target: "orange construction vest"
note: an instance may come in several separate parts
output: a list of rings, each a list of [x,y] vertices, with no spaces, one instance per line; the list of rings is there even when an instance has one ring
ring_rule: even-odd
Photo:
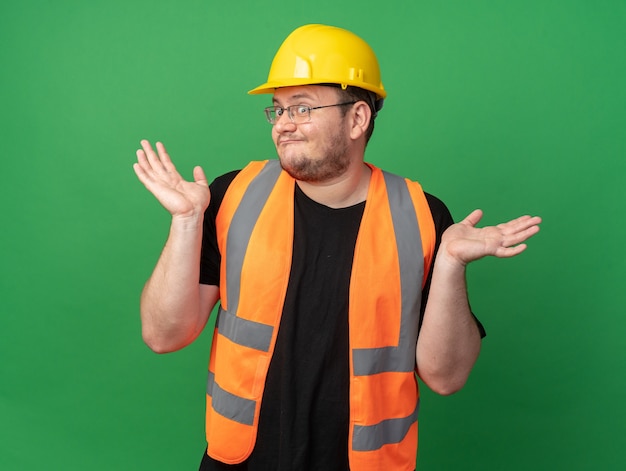
[[[372,171],[366,203],[356,242],[349,293],[350,394],[349,461],[351,470],[413,470],[416,463],[419,398],[415,359],[422,291],[434,253],[435,228],[427,201],[419,184],[388,173],[370,165]],[[209,456],[228,464],[242,463],[254,449],[265,382],[277,335],[290,273],[293,242],[295,180],[282,170],[277,160],[251,163],[237,175],[227,190],[216,219],[218,247],[222,256],[220,286],[221,301],[212,346],[208,378],[206,428]]]

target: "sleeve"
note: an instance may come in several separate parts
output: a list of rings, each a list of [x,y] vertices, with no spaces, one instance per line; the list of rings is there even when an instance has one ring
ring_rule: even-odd
[[[442,236],[446,229],[454,223],[453,217],[445,204],[438,198],[428,193],[425,193],[431,212],[435,226],[436,235],[435,250],[435,256],[433,258],[426,283],[422,293],[422,304],[421,309],[420,328],[423,317],[424,310],[427,302],[434,264],[437,252],[439,248]],[[486,336],[486,331],[481,323],[472,312],[482,338]]]
[[[219,286],[220,278],[220,269],[221,255],[218,248],[217,242],[216,225],[215,221],[222,201],[228,187],[240,170],[236,170],[228,173],[217,178],[210,184],[211,199],[204,216],[200,268],[200,283],[203,284]]]

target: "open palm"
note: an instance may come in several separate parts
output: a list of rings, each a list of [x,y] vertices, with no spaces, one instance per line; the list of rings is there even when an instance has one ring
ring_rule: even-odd
[[[445,247],[445,251],[463,265],[486,256],[494,256],[503,258],[516,256],[528,247],[523,243],[538,232],[541,221],[540,217],[523,216],[501,224],[480,228],[476,227],[483,215],[481,210],[475,210],[462,221],[449,227],[444,233],[442,240],[442,248]]]
[[[133,167],[138,178],[172,216],[189,216],[204,212],[210,201],[210,192],[204,172],[200,166],[195,167],[193,173],[194,181],[190,182],[183,179],[172,162],[163,144],[158,141],[156,145],[158,156],[148,141],[141,140],[142,149],[137,150],[137,162]]]

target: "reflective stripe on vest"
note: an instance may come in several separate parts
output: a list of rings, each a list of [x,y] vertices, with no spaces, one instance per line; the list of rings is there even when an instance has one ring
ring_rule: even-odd
[[[255,402],[244,398],[239,397],[224,390],[215,383],[214,373],[209,371],[207,386],[207,394],[212,397],[212,406],[214,410],[223,416],[228,418],[236,422],[246,425],[252,425],[254,421]]]
[[[226,258],[227,290],[228,308],[230,313],[236,313],[239,305],[240,287],[240,282],[244,259],[252,231],[267,200],[281,172],[281,168],[277,161],[266,164],[258,175],[249,185],[233,217],[227,240],[228,254]],[[248,326],[247,332],[243,333],[243,340],[252,340],[245,334],[258,335],[263,335],[265,330],[258,326]],[[227,323],[237,330],[240,325],[233,320],[228,320]],[[240,329],[246,330],[245,326]]]
[[[418,330],[421,305],[421,291],[415,288],[422,285],[423,275],[423,256],[421,244],[416,244],[415,237],[420,235],[416,213],[404,179],[383,171],[388,194],[399,257],[402,300],[400,338],[397,347],[387,347],[367,349],[356,349],[353,353],[353,362],[354,374],[360,376],[392,371],[409,372],[415,370],[415,348]]]
[[[352,447],[354,451],[370,451],[377,450],[388,444],[398,443],[406,436],[409,429],[418,419],[420,401],[418,400],[415,410],[411,415],[405,418],[397,419],[389,419],[370,426],[363,426],[355,425],[354,427]]]
[[[397,463],[398,455],[409,461],[417,449],[417,419],[419,408],[419,397],[415,375],[415,353],[421,306],[421,289],[425,280],[424,265],[429,266],[434,246],[434,228],[426,200],[418,184],[372,167],[372,176],[365,211],[357,239],[351,284],[350,317],[351,378],[350,395],[351,422],[350,435],[350,469],[364,469],[373,460],[379,463]],[[278,191],[282,202],[286,196],[285,176],[277,160],[264,163],[254,163],[244,179],[243,188],[237,185],[233,203],[229,200],[226,235],[218,224],[218,238],[225,237],[226,251],[222,255],[223,259],[221,292],[223,305],[219,308],[212,357],[223,348],[234,350],[244,347],[245,365],[254,365],[253,351],[267,359],[259,360],[258,367],[245,367],[259,376],[250,387],[253,392],[263,387],[282,310],[273,324],[251,320],[250,309],[255,309],[246,295],[247,318],[240,317],[239,312],[243,270],[253,232],[273,192]],[[222,373],[210,371],[208,383],[207,437],[209,441],[209,454],[228,463],[239,463],[248,456],[254,444],[261,397],[248,391],[244,397],[238,394],[237,379]],[[245,429],[233,428],[212,414],[211,410],[240,427],[252,427],[252,443],[245,452],[232,451],[219,435],[248,435]],[[399,273],[391,283],[394,289],[387,292],[384,286],[372,287],[372,267],[381,265],[395,273],[393,266],[398,265]],[[360,326],[360,310],[372,325],[391,322],[388,332],[397,332],[394,339],[367,332],[367,326]],[[357,281],[361,272],[356,263],[359,253],[370,260],[359,264],[367,269],[367,274]],[[284,231],[280,214],[275,212],[272,217],[279,231]],[[380,216],[385,221],[384,230],[379,230],[375,219]],[[221,428],[210,428],[209,421],[219,419]],[[220,336],[228,340],[225,347],[216,346]],[[377,297],[370,303],[369,292],[382,296],[382,305]],[[372,417],[366,409],[371,406],[380,408]],[[427,218],[424,241],[419,229]],[[231,384],[229,388],[219,384],[226,376]],[[275,282],[275,272],[279,268],[267,267]],[[372,453],[383,453],[384,458],[373,458]],[[377,260],[380,245],[386,248]],[[360,252],[360,237],[366,239]],[[389,459],[384,454],[399,454]],[[403,403],[398,408],[393,401]],[[253,274],[262,278],[263,272]],[[376,338],[387,339],[380,343]],[[361,231],[369,233],[361,237]]]
[[[412,374],[415,370],[415,355],[421,306],[421,290],[415,287],[421,287],[424,276],[424,269],[422,245],[415,242],[420,240],[420,232],[414,205],[403,178],[383,171],[394,229],[400,268],[401,298],[401,316],[398,345],[378,348],[360,349],[353,349],[352,355],[353,363],[353,375],[364,376],[387,372],[403,372]],[[398,443],[405,437],[410,427],[418,421],[419,399],[414,411],[406,417],[389,419],[373,425],[353,425],[352,449],[356,451],[372,451],[377,450],[388,444]]]

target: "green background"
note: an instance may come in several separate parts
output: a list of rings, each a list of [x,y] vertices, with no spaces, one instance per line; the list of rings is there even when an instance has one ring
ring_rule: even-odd
[[[366,155],[369,161],[417,180],[447,203],[457,220],[478,206],[485,210],[484,224],[493,224],[526,213],[542,215],[545,223],[526,253],[512,260],[479,260],[468,271],[473,308],[488,330],[481,357],[464,391],[447,398],[424,391],[418,470],[622,470],[626,461],[625,258],[626,1],[399,1],[231,2],[202,0],[4,1],[0,5],[0,188],[3,214],[0,233],[0,470],[196,470],[203,448],[203,409],[209,332],[185,350],[165,356],[154,355],[141,341],[137,299],[165,240],[169,216],[137,180],[131,167],[141,138],[164,141],[182,174],[190,178],[192,166],[201,163],[210,177],[275,154],[261,109],[269,103],[267,96],[247,96],[246,91],[264,81],[274,53],[286,35],[300,24],[318,22],[347,27],[368,40],[378,54],[389,96]]]

